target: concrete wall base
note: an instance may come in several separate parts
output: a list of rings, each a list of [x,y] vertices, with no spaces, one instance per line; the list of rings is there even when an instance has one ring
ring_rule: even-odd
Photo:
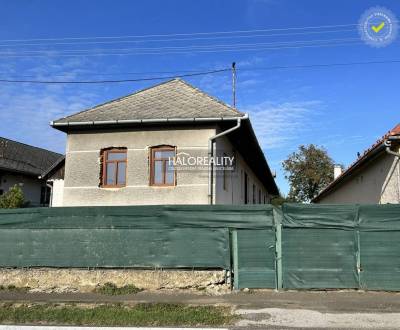
[[[188,289],[203,290],[217,292],[229,290],[229,285],[225,283],[225,272],[221,270],[212,271],[206,270],[147,270],[127,269],[123,270],[117,269],[96,269],[92,270],[80,269],[61,269],[45,268],[23,269],[14,269],[0,268],[0,285],[6,288],[11,285],[18,288],[29,287],[31,292],[92,292],[96,287],[101,286],[108,282],[113,283],[119,287],[130,284],[132,284],[139,288],[147,290],[174,289]]]

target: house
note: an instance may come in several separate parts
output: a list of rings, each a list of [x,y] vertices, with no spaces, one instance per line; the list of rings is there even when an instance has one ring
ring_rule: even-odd
[[[275,181],[262,151],[259,145],[248,116],[199,90],[181,79],[174,79],[52,122],[51,127],[67,133],[64,183],[62,201],[62,206],[121,205],[187,204],[246,204],[269,203],[272,197],[279,194]]]
[[[0,138],[0,195],[6,192],[15,185],[20,185],[24,195],[25,199],[29,204],[29,206],[45,206],[49,204],[49,189],[46,184],[45,180],[39,178],[41,173],[59,159],[62,155],[51,151],[39,148],[1,137]]]
[[[317,203],[374,203],[378,204],[393,203],[400,203],[400,124],[398,124],[361,155],[358,158],[349,168],[342,173],[339,168],[336,168],[334,181],[330,184],[314,198],[312,202]]]

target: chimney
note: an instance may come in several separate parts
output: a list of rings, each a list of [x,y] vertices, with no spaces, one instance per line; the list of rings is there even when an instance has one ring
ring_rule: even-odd
[[[336,164],[334,166],[334,180],[336,180],[342,173],[342,167],[340,165]]]

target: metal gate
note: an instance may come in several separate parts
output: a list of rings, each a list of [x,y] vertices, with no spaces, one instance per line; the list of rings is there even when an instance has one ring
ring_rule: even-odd
[[[273,227],[269,229],[265,229],[249,230],[245,229],[235,230],[232,233],[233,256],[234,274],[234,285],[236,289],[247,288],[276,288],[276,260],[275,237],[275,231]]]

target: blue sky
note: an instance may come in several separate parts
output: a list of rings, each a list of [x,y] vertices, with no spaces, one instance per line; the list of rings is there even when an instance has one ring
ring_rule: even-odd
[[[252,70],[267,67],[369,61],[400,60],[399,39],[386,48],[374,48],[360,42],[356,27],[347,25],[356,24],[364,11],[373,6],[384,6],[400,17],[400,1],[335,0],[316,1],[308,0],[184,1],[31,1],[3,1],[0,13],[0,79],[17,78],[54,80],[60,79],[79,80],[117,79],[160,76],[152,72],[166,71],[207,70],[227,67],[235,60],[238,68],[238,109],[249,113],[264,151],[272,169],[277,171],[277,182],[284,194],[289,190],[281,168],[281,161],[301,144],[313,143],[324,146],[336,162],[348,165],[356,158],[356,153],[363,150],[400,121],[399,63],[274,70]],[[9,138],[61,152],[65,150],[65,135],[49,127],[49,121],[153,84],[154,82],[88,85],[64,85],[0,84],[0,135]],[[135,47],[157,48],[198,46],[216,50],[216,45],[255,43],[299,42],[337,39],[335,46],[270,49],[256,45],[250,50],[238,50],[241,46],[222,52],[169,53],[159,49],[158,54],[97,56],[64,56],[75,49],[90,49],[89,54],[102,53],[101,49],[125,49]],[[297,30],[280,30],[267,36],[238,37],[195,40],[193,36],[180,40],[169,40],[134,43],[129,39],[60,40],[64,38],[108,37],[203,33],[221,31],[280,29],[345,25],[347,27]],[[230,73],[222,73],[214,75],[194,77],[186,80],[228,103],[231,102]],[[92,41],[113,40],[113,43],[97,44],[84,43]],[[308,32],[283,36],[286,32]],[[159,40],[165,37],[154,37],[146,40]],[[46,54],[37,57],[28,54]],[[56,40],[35,40],[51,38]]]

